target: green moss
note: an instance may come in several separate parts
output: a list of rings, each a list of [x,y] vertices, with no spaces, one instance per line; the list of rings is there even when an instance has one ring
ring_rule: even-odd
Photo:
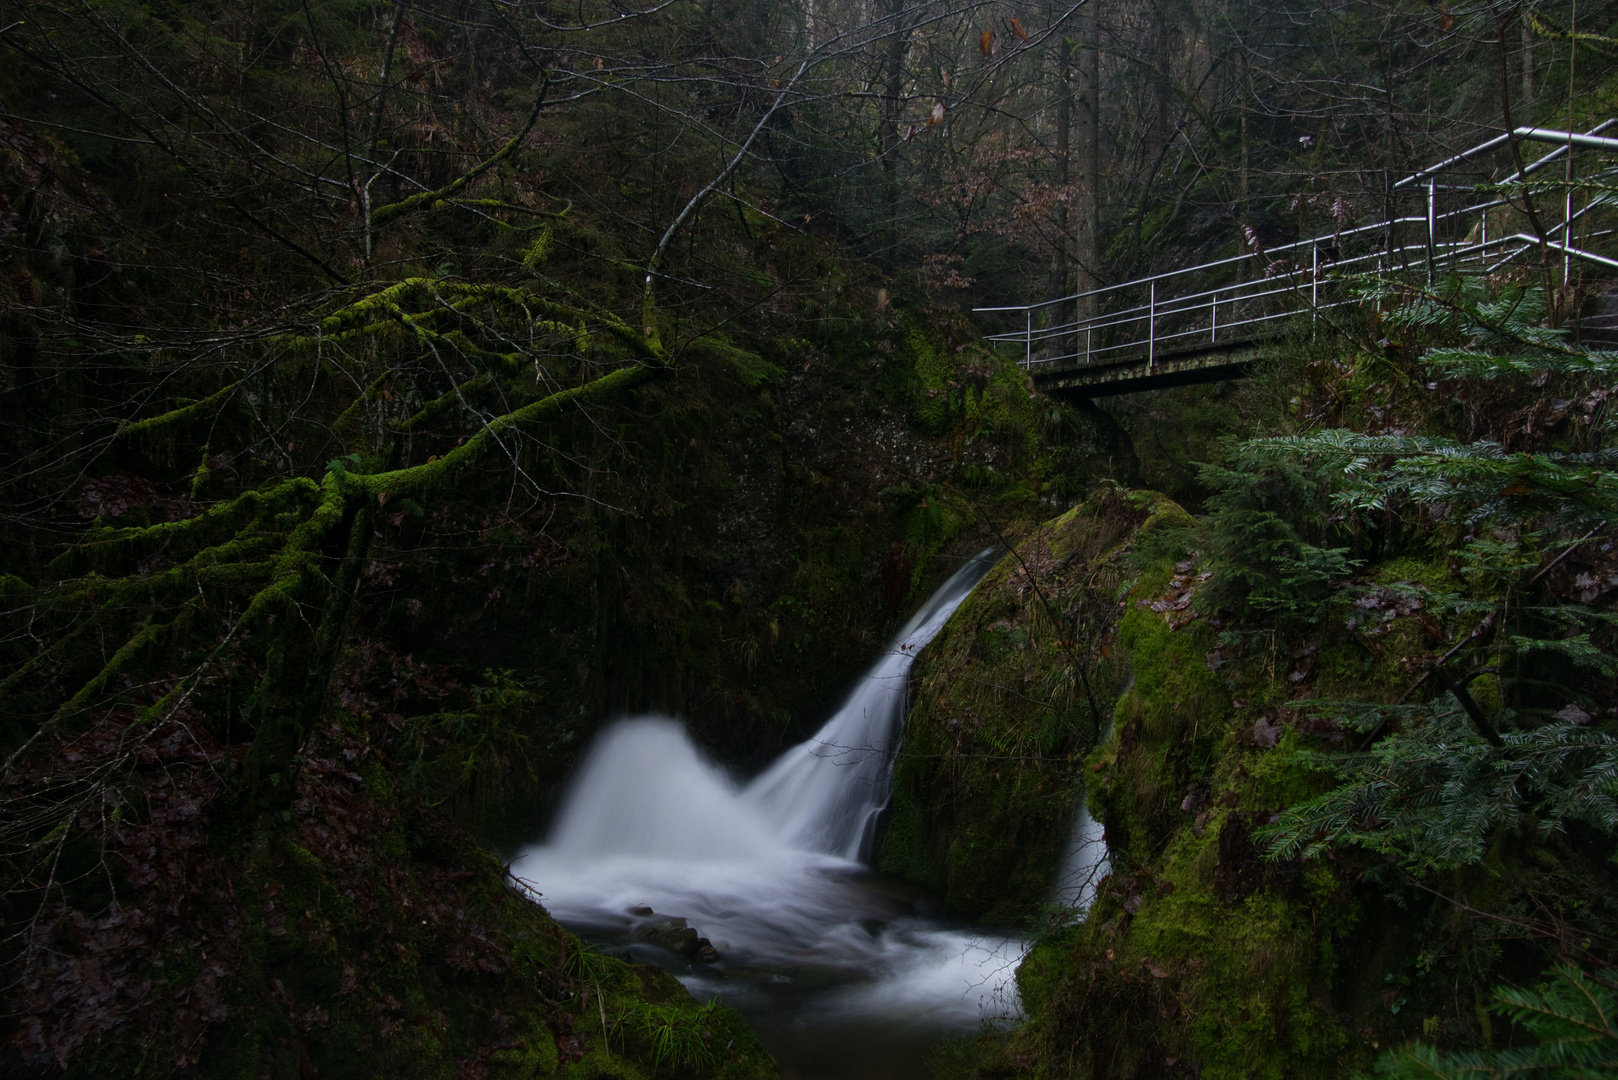
[[[1414,556],[1404,556],[1377,565],[1370,576],[1374,581],[1385,584],[1401,583],[1405,582],[1437,591],[1453,589],[1456,584],[1445,561],[1421,558]]]
[[[936,872],[936,865],[927,844],[930,830],[919,794],[928,778],[926,765],[916,757],[901,755],[894,767],[893,792],[884,822],[882,840],[877,862],[881,869],[904,878],[936,893],[944,891]]]
[[[1069,929],[1045,935],[1032,946],[1017,969],[1015,977],[1019,1000],[1025,1013],[1032,1016],[1039,1016],[1051,1008],[1066,976],[1067,965],[1078,943],[1079,934],[1077,930]]]
[[[952,1050],[952,1075],[987,1077],[1010,1061],[1033,1061],[1049,1076],[1093,1077],[1149,1070],[1168,1058],[1193,1063],[1204,1078],[1340,1076],[1371,1064],[1377,1043],[1420,1022],[1380,980],[1413,969],[1415,934],[1381,910],[1380,894],[1355,885],[1362,871],[1335,863],[1290,864],[1268,861],[1250,835],[1277,810],[1311,798],[1331,783],[1318,755],[1332,729],[1302,727],[1297,698],[1323,692],[1396,698],[1412,676],[1398,658],[1421,646],[1419,620],[1402,617],[1380,632],[1381,654],[1329,626],[1315,642],[1294,642],[1223,632],[1195,613],[1199,566],[1183,557],[1196,525],[1179,509],[1156,501],[1132,533],[1132,582],[1110,646],[1128,672],[1111,707],[1112,732],[1082,763],[1091,810],[1105,826],[1113,870],[1085,918],[1037,940],[1017,974],[1026,1019],[1005,1039]],[[1005,620],[977,626],[976,647],[1006,680],[1034,640],[1027,626]],[[1376,569],[1374,580],[1441,590],[1453,584],[1443,565],[1411,557]],[[918,800],[896,803],[894,829],[905,864],[917,862]],[[1053,523],[1065,538],[1084,516],[1082,510]],[[954,761],[934,771],[950,775],[970,772],[969,764]],[[952,845],[948,854],[963,861],[981,857]],[[945,654],[939,660],[959,670],[965,656]],[[1394,984],[1414,1002],[1423,989]],[[1493,903],[1489,889],[1478,887],[1475,902]],[[1491,881],[1521,872],[1497,869]],[[917,709],[928,704],[924,681]]]
[[[1104,710],[1126,673],[1108,643],[1126,567],[1128,544],[1144,522],[1177,520],[1159,496],[1106,492],[1031,532],[989,572],[917,662],[914,699],[895,773],[893,799],[879,847],[879,865],[942,894],[947,910],[1003,921],[1031,920],[1043,911],[1072,827],[1085,757],[1105,723]]]

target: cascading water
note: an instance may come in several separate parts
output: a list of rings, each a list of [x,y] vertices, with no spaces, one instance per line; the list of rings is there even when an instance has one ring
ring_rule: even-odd
[[[1085,790],[1081,787],[1078,794],[1074,825],[1065,848],[1051,902],[1081,914],[1087,912],[1094,901],[1100,882],[1111,873],[1110,857],[1105,841],[1105,832],[1102,824],[1094,819],[1089,810]],[[1104,744],[1110,736],[1112,730],[1110,722],[1101,734],[1099,743]]]
[[[1053,896],[1053,902],[1081,913],[1087,911],[1094,900],[1099,883],[1110,873],[1110,861],[1101,824],[1092,818],[1081,790],[1075,817],[1075,823],[1065,851]]]
[[[565,925],[636,956],[669,966],[700,996],[716,995],[747,1013],[790,1077],[897,1078],[918,1075],[925,1049],[943,1035],[1016,1010],[1010,976],[1022,952],[1021,940],[948,929],[926,917],[922,898],[873,874],[857,860],[868,851],[875,822],[888,799],[912,663],[994,561],[987,550],[962,566],[910,620],[832,718],[811,739],[789,750],[749,784],[739,785],[700,754],[677,721],[661,716],[620,721],[601,734],[568,790],[548,843],[524,851],[511,869]],[[709,938],[721,958],[714,964],[681,964],[665,949],[636,942],[663,940],[687,925]]]
[[[882,657],[866,674],[836,715],[809,740],[787,751],[747,787],[745,797],[776,825],[777,834],[791,847],[856,859],[867,854],[873,828],[890,795],[893,752],[902,729],[909,672],[919,651],[935,636],[993,562],[986,551],[959,569],[904,626]]]

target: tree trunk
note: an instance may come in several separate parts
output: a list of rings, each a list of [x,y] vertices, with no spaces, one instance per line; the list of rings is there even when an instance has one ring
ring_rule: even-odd
[[[1239,92],[1239,152],[1238,211],[1239,227],[1250,227],[1252,219],[1250,200],[1250,156],[1248,94],[1251,87],[1245,57],[1240,68],[1241,86]],[[1251,260],[1243,260],[1236,265],[1237,281],[1248,281]],[[1248,250],[1247,235],[1239,230],[1238,239],[1239,249],[1237,254],[1246,254]]]
[[[1155,112],[1154,121],[1155,146],[1160,150],[1170,142],[1169,106],[1172,95],[1172,83],[1169,72],[1171,26],[1162,8],[1162,0],[1155,0],[1150,6],[1154,62],[1152,82]]]
[[[1535,35],[1533,29],[1532,9],[1525,9],[1522,16],[1522,39],[1521,66],[1523,107],[1530,114],[1525,119],[1533,120],[1536,84]]]
[[[1079,35],[1076,151],[1078,158],[1076,202],[1077,226],[1074,234],[1075,290],[1082,293],[1096,288],[1099,282],[1099,234],[1098,221],[1100,209],[1099,84],[1099,35],[1098,0],[1091,0],[1080,9],[1078,16]],[[1093,317],[1098,312],[1095,297],[1085,297],[1078,302],[1076,314],[1079,318]]]
[[[1070,295],[1072,290],[1072,269],[1070,227],[1070,132],[1072,121],[1072,39],[1064,33],[1060,41],[1057,52],[1058,107],[1055,137],[1055,184],[1059,194],[1055,209],[1056,240],[1048,298],[1054,300]],[[1053,321],[1066,321],[1079,315],[1076,311],[1053,305],[1051,309]],[[1061,352],[1076,351],[1076,342],[1065,342]]]
[[[898,216],[899,186],[896,171],[899,142],[899,118],[902,102],[904,63],[911,29],[906,0],[893,0],[889,15],[894,24],[887,45],[883,67],[882,118],[879,133],[882,171],[883,229],[883,260],[891,264],[896,258],[898,245]]]

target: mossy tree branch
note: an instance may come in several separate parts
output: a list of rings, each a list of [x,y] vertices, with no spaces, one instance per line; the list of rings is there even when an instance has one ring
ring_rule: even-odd
[[[223,609],[240,613],[230,621],[263,659],[245,716],[253,737],[241,778],[247,792],[243,807],[257,813],[286,795],[302,741],[317,719],[351,623],[355,593],[364,575],[377,508],[393,496],[424,496],[454,484],[495,452],[511,452],[509,437],[530,426],[605,402],[669,369],[660,345],[609,312],[588,311],[517,288],[413,277],[396,282],[351,301],[304,330],[269,340],[282,356],[255,369],[271,373],[287,358],[313,363],[316,377],[342,359],[351,343],[363,345],[368,363],[380,335],[391,332],[393,348],[458,358],[472,373],[448,371],[452,387],[400,424],[384,425],[385,438],[420,429],[477,387],[506,386],[523,371],[526,350],[516,345],[507,322],[569,342],[581,361],[592,350],[609,365],[603,373],[485,419],[446,454],[424,463],[370,472],[333,467],[318,481],[307,475],[281,477],[178,521],[124,528],[97,527],[50,562],[56,583],[24,588],[27,603],[52,607],[87,603],[94,613],[74,626],[121,627],[126,640],[87,680],[56,693],[41,682],[37,690],[57,700],[49,721],[29,733],[10,761],[53,734],[66,718],[89,710],[116,677],[144,663],[152,642],[179,632],[199,611]],[[120,428],[120,436],[157,430],[197,418],[247,390],[263,401],[266,391],[237,376],[197,401]],[[336,421],[349,421],[405,369],[392,365],[369,371]],[[39,678],[36,662],[12,673],[7,683]],[[83,661],[63,656],[54,661],[65,676]],[[608,347],[591,346],[595,330]]]
[[[458,192],[464,189],[474,180],[513,155],[533,128],[543,107],[550,80],[549,71],[543,72],[534,104],[523,128],[494,154],[446,185],[435,190],[422,192],[372,210],[367,223],[368,232],[372,232],[392,219],[416,210],[432,207],[449,200]]]

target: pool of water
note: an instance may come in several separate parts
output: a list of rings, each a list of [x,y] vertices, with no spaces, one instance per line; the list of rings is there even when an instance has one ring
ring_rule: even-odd
[[[542,900],[563,923],[608,952],[663,967],[677,976],[699,1000],[717,999],[743,1013],[790,1080],[919,1080],[927,1075],[926,1060],[941,1040],[1007,1022],[1017,1011],[1013,974],[1024,949],[1020,937],[949,924],[933,917],[929,897],[907,885],[838,859],[782,859],[764,863],[606,860],[570,864],[535,851],[513,868],[526,882],[551,882]],[[683,924],[710,943],[718,958],[705,963],[650,941]]]

